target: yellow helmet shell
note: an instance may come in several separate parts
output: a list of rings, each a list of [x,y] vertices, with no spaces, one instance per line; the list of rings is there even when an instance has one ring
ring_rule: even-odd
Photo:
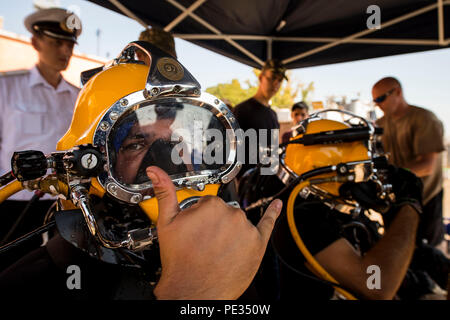
[[[108,109],[117,101],[121,98],[137,91],[144,90],[148,73],[150,67],[140,64],[119,64],[99,73],[88,81],[81,91],[75,105],[74,113],[70,127],[63,137],[57,142],[57,150],[61,151],[70,149],[76,146],[84,144],[93,144],[93,136],[100,120]]]
[[[93,76],[85,85],[82,89],[77,99],[70,127],[62,138],[57,143],[56,150],[61,151],[68,150],[76,146],[86,144],[93,144],[93,136],[100,120],[107,110],[118,100],[122,97],[137,91],[144,90],[148,73],[148,66],[137,64],[118,64]],[[94,194],[98,196],[104,196],[105,190],[96,179],[92,179],[90,194]],[[72,206],[69,200],[65,202],[64,209],[70,209]]]
[[[286,149],[285,159],[284,159],[286,166],[298,176],[315,169],[350,162],[368,160],[370,157],[367,147],[360,141],[335,144],[322,144],[305,146],[301,144],[289,144]],[[341,130],[350,128],[347,124],[333,120],[322,119],[308,122],[306,134],[312,134],[326,131],[337,130]],[[338,188],[342,184],[335,182],[321,184],[320,188],[334,195],[339,195]],[[314,178],[324,178],[334,176],[334,173],[320,175]],[[296,137],[291,139],[301,138],[303,133]]]

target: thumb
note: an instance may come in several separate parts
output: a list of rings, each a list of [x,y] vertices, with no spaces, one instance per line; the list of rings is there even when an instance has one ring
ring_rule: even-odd
[[[282,207],[282,201],[278,199],[274,199],[269,206],[263,216],[260,220],[256,227],[259,231],[266,244],[269,241],[271,233],[274,227],[275,222],[279,215],[281,211]]]
[[[147,176],[149,177],[152,182],[155,195],[157,199],[158,203],[159,210],[158,217],[157,226],[169,224],[174,218],[180,210],[178,204],[175,187],[167,173],[158,167],[152,166],[146,169]]]

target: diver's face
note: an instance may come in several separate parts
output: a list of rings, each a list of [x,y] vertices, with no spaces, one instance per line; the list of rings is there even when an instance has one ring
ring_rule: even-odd
[[[128,184],[132,184],[136,180],[136,176],[143,160],[153,143],[157,140],[161,139],[170,142],[172,131],[170,127],[173,122],[173,119],[160,119],[154,123],[144,126],[140,126],[138,122],[132,127],[128,135],[124,140],[118,152],[115,168],[115,172],[122,182]]]

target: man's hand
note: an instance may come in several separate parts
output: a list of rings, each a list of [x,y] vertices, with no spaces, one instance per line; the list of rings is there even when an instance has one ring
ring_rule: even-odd
[[[413,199],[421,203],[422,199],[423,185],[421,180],[411,171],[401,168],[390,165],[388,168],[389,175],[389,179],[392,183],[393,191],[396,196],[397,201],[401,199]]]
[[[392,184],[393,189],[392,190],[395,195],[396,200],[394,205],[392,207],[386,214],[383,214],[383,219],[386,227],[389,227],[392,221],[403,205],[410,205],[420,215],[422,211],[422,199],[423,185],[421,180],[412,172],[408,170],[390,165],[388,169],[389,180]]]
[[[274,224],[281,210],[282,203],[279,199],[273,201],[256,227],[247,219],[244,211],[229,206],[221,198],[210,196],[202,197],[198,202],[186,210],[180,211],[177,201],[175,188],[168,175],[161,169],[153,166],[147,169],[147,174],[152,181],[159,206],[159,214],[157,225],[162,267],[162,274],[154,292],[157,299],[236,299],[247,289],[256,274],[267,246]]]

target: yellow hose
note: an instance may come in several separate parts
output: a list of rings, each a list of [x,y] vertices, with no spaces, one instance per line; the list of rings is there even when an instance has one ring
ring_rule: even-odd
[[[23,190],[23,187],[21,182],[17,181],[13,181],[0,189],[0,204],[11,196],[20,191]]]
[[[307,261],[320,276],[324,279],[331,282],[338,284],[338,283],[317,261],[312,255],[306,247],[297,229],[294,217],[294,204],[298,194],[304,187],[309,185],[309,181],[303,181],[296,186],[291,193],[288,200],[287,207],[287,218],[290,231],[295,242]],[[333,287],[346,298],[350,300],[356,300],[356,298],[351,294],[339,287],[335,286]]]
[[[58,180],[58,188],[59,194],[61,194],[65,196],[66,197],[70,196],[69,195],[69,188],[67,184]]]
[[[34,190],[39,190],[43,192],[48,193],[55,196],[55,192],[63,195],[67,197],[69,193],[69,189],[67,184],[58,180],[50,178],[51,177],[46,177],[46,178],[39,180],[36,186],[32,186]],[[24,189],[22,182],[14,181],[0,189],[0,203],[1,203],[16,193]]]

